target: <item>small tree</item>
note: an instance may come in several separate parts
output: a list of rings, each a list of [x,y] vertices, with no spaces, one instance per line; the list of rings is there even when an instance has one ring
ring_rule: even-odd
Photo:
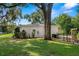
[[[22,30],[21,34],[22,32],[22,37],[23,39],[27,38],[26,32],[27,31],[23,30]]]
[[[14,34],[15,38],[20,38],[20,28],[18,27],[16,28],[15,29]]]
[[[36,30],[34,28],[32,32],[32,36],[34,39],[35,35]]]

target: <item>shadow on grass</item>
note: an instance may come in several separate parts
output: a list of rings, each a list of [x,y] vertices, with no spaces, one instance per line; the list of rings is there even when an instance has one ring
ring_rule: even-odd
[[[29,47],[25,47],[29,50],[28,51],[38,54],[36,55],[40,55],[43,56],[41,55],[46,56],[50,56],[54,55],[63,56],[68,55],[66,56],[71,56],[75,55],[78,56],[79,55],[78,51],[79,53],[79,47],[75,45],[69,44],[58,42],[51,41],[49,42],[50,41],[40,40],[37,41],[35,40],[29,42],[31,43],[29,44],[33,45]]]
[[[37,56],[37,55],[41,56],[39,55],[44,56],[53,56],[51,55],[60,56],[65,56],[63,55],[71,56],[75,55],[78,56],[79,54],[79,46],[70,44],[64,43],[53,41],[49,41],[41,39],[32,39],[28,40],[30,39],[26,40],[27,39],[23,40],[13,40],[10,38],[3,38],[1,39],[0,37],[0,55],[5,56]]]
[[[29,53],[27,52],[27,48],[25,52],[23,49],[24,49],[23,46],[26,45],[22,43],[24,42],[20,43],[22,42],[16,43],[18,42],[11,39],[13,38],[7,38],[3,37],[5,38],[0,38],[0,56],[25,56],[23,55],[29,56]]]

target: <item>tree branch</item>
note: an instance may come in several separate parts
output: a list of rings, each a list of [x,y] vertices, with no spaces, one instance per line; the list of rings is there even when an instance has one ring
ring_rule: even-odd
[[[7,6],[7,5],[3,3],[1,4],[0,5],[1,6],[3,6],[5,8],[11,8],[22,5],[25,5],[21,3],[16,3],[13,5]]]
[[[41,3],[34,3],[34,5],[41,9],[42,5],[41,7]]]

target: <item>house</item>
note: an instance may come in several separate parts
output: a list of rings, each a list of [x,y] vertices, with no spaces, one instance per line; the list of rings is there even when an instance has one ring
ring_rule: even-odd
[[[32,37],[32,33],[34,29],[35,31],[35,37],[44,37],[44,24],[30,24],[26,25],[21,25],[20,28],[21,32],[23,30],[25,30],[27,34],[28,35],[31,37]],[[51,25],[51,37],[53,33],[54,34],[58,34],[59,30],[58,32],[58,26],[54,25]]]

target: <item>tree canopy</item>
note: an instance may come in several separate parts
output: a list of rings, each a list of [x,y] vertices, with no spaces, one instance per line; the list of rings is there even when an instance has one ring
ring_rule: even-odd
[[[65,34],[69,34],[72,27],[71,21],[71,17],[70,16],[66,14],[61,14],[63,15],[59,15],[56,19],[57,21],[56,22],[59,26],[60,24],[61,30],[62,28]]]
[[[30,14],[25,14],[24,17],[26,19],[33,24],[40,23],[40,24],[44,23],[44,19],[43,14],[41,10],[36,10],[38,11],[31,13],[33,14],[28,15]]]

